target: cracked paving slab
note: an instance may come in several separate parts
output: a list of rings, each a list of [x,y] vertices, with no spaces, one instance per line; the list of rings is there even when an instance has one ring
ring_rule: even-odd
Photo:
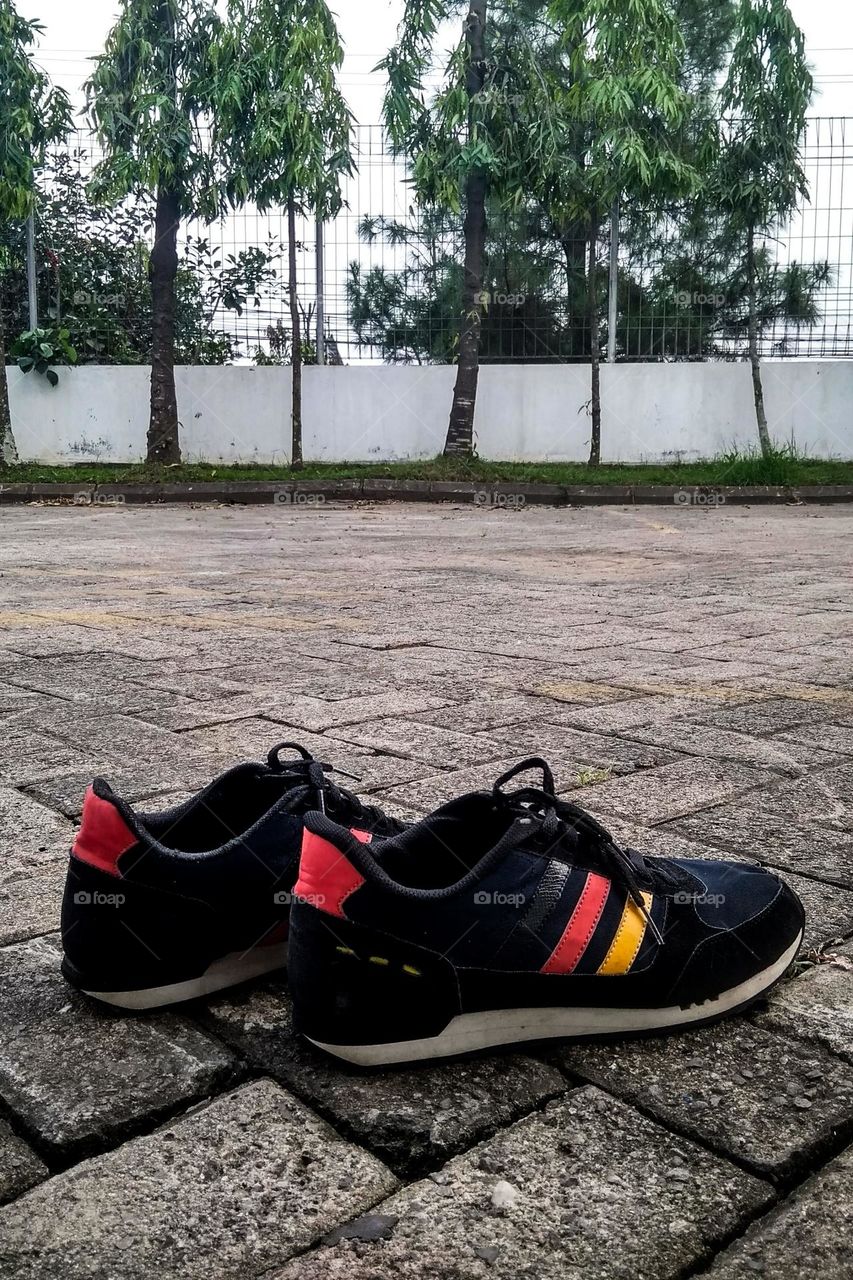
[[[188,1280],[243,1280],[281,1263],[394,1189],[397,1180],[377,1159],[345,1141],[273,1081],[259,1079],[155,1131],[61,1173],[0,1211],[0,1277],[18,1280],[44,1280],[51,1275],[70,1280],[98,1280],[106,1276],[121,1276],[123,1280],[149,1280],[158,1275]]]

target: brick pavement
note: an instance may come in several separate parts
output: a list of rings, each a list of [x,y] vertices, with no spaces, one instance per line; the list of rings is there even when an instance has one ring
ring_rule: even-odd
[[[321,507],[82,509],[37,506],[0,510],[0,1277],[182,1277],[380,1280],[738,1278],[751,1273],[833,1280],[848,1276],[853,1235],[853,705],[853,507],[746,509],[670,508],[500,511],[447,506]],[[638,848],[683,856],[761,857],[791,881],[808,905],[808,950],[795,973],[745,1019],[667,1039],[565,1047],[371,1076],[345,1072],[293,1040],[284,981],[267,982],[161,1014],[125,1017],[91,1005],[58,975],[57,924],[65,861],[86,781],[101,771],[129,796],[161,807],[229,764],[294,736],[358,776],[380,804],[411,818],[537,749],[553,759],[558,784]]]

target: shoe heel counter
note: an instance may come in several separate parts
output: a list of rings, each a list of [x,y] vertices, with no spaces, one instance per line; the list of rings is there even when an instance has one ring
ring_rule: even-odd
[[[385,1043],[438,1034],[460,1010],[458,983],[452,963],[435,953],[341,918],[332,918],[318,908],[297,900],[292,906],[288,954],[288,975],[292,994],[295,1029],[312,1040],[331,1045]]]
[[[82,809],[81,824],[74,841],[71,854],[80,862],[87,864],[114,878],[119,878],[118,861],[122,855],[139,842],[139,835],[131,827],[120,811],[106,783],[99,778],[87,788]]]

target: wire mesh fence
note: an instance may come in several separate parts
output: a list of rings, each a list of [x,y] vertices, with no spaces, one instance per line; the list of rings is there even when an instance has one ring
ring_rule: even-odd
[[[615,220],[603,219],[596,238],[597,322],[590,322],[588,230],[584,226],[554,228],[532,204],[510,214],[491,207],[482,293],[482,360],[560,362],[588,360],[594,341],[623,361],[739,359],[746,351],[748,302],[742,250],[717,212],[699,202],[653,209],[624,204]],[[462,219],[417,205],[404,160],[391,156],[381,126],[362,125],[355,130],[356,172],[345,184],[343,211],[321,230],[305,219],[298,226],[298,292],[303,321],[303,356],[308,362],[453,362],[462,307]],[[114,210],[97,209],[89,200],[85,183],[100,155],[94,138],[82,131],[50,162],[39,201],[36,232],[39,308],[43,322],[67,325],[84,361],[145,363],[151,341],[146,255],[152,231],[152,208],[144,199]],[[849,357],[853,352],[853,204],[846,202],[853,161],[853,120],[827,117],[808,120],[802,154],[810,193],[786,224],[758,241],[756,303],[760,350],[765,357]],[[177,318],[180,363],[287,362],[291,356],[285,211],[246,208],[210,226],[191,220],[182,226]],[[10,334],[25,328],[28,320],[23,231],[8,227],[0,237],[0,289]],[[618,237],[614,333],[608,333],[608,252],[614,224]],[[322,235],[324,343],[317,346],[318,235]]]

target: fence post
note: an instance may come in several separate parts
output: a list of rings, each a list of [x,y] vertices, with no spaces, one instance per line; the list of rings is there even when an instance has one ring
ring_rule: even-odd
[[[319,217],[316,221],[316,339],[317,365],[325,365],[325,301],[324,296],[325,284],[324,261],[324,223]]]
[[[609,266],[608,299],[608,334],[607,357],[608,363],[615,363],[616,357],[616,333],[618,317],[618,263],[619,241],[619,201],[618,196],[614,201],[611,209],[610,222],[610,243]]]
[[[38,310],[35,247],[35,215],[33,210],[27,219],[26,228],[26,257],[29,307],[29,326],[31,330],[38,328]]]

